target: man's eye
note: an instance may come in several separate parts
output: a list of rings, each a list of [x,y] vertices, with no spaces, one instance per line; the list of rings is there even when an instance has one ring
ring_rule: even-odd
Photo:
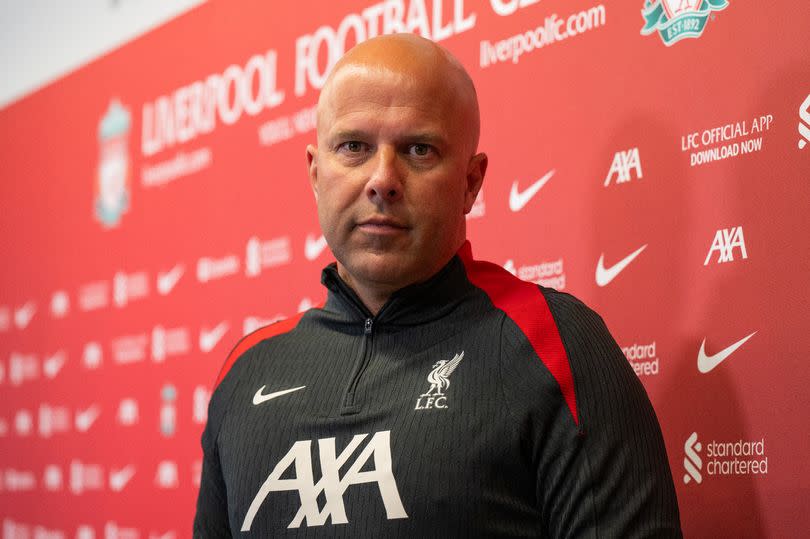
[[[358,153],[364,150],[365,145],[361,142],[357,141],[349,141],[342,144],[341,143],[341,147],[351,153]]]
[[[422,144],[416,143],[418,144],[412,144],[409,149],[411,154],[420,157],[428,156],[431,151],[431,146],[427,144]]]

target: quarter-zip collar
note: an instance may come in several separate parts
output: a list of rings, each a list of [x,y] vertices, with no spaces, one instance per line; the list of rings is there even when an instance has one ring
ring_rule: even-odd
[[[328,290],[328,295],[324,310],[342,315],[352,321],[373,318],[378,326],[382,324],[386,326],[408,326],[422,324],[443,316],[455,308],[464,297],[474,291],[473,285],[468,281],[463,263],[459,255],[470,251],[468,241],[462,247],[440,271],[426,281],[407,286],[393,293],[376,316],[372,316],[355,292],[339,277],[335,262],[323,269],[321,282]]]

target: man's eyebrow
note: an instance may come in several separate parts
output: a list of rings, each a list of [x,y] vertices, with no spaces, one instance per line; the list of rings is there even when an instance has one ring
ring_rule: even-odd
[[[330,135],[328,139],[335,141],[339,140],[343,141],[350,140],[368,140],[370,137],[370,133],[362,130],[341,130]]]

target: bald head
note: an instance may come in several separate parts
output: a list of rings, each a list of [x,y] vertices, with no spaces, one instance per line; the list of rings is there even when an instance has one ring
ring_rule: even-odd
[[[448,122],[459,122],[468,138],[465,142],[470,156],[477,150],[480,128],[480,116],[476,92],[472,80],[460,62],[446,50],[432,41],[413,34],[394,34],[372,38],[353,47],[334,66],[320,94],[317,112],[319,136],[331,120],[331,105],[335,97],[335,87],[363,83],[369,76],[383,72],[400,80],[403,88],[417,87],[433,99],[447,103]],[[366,89],[372,93],[374,89]]]

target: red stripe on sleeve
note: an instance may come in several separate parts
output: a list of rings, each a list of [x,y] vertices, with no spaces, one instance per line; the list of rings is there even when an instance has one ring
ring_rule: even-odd
[[[291,331],[298,323],[305,313],[300,313],[294,316],[258,329],[243,337],[232,350],[227,357],[217,377],[214,387],[215,388],[220,384],[238,358],[246,351],[256,344],[265,339]]]
[[[573,378],[569,362],[556,324],[544,296],[537,285],[520,280],[498,265],[487,262],[473,260],[470,244],[467,240],[458,253],[465,266],[468,278],[473,284],[487,293],[495,307],[505,312],[508,317],[513,320],[525,335],[540,359],[550,372],[560,387],[562,394],[576,425],[578,420]]]

